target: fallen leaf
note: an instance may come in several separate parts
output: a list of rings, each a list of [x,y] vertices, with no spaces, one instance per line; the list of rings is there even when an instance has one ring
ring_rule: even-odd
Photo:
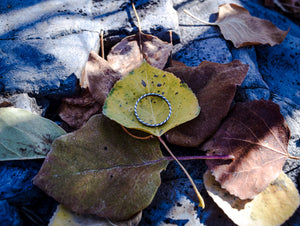
[[[219,6],[219,14],[216,22],[212,23],[206,22],[201,20],[185,10],[183,11],[195,19],[207,25],[216,25],[220,27],[221,32],[226,40],[232,41],[234,47],[238,48],[246,46],[264,44],[268,44],[272,46],[279,44],[283,41],[287,34],[289,30],[284,31],[275,26],[272,22],[252,16],[250,15],[249,11],[244,8],[233,3],[226,3]]]
[[[207,171],[204,175],[204,184],[208,193],[214,201],[236,225],[255,226],[260,225],[267,226],[280,225],[290,218],[299,206],[300,201],[298,191],[291,179],[283,172],[279,174],[278,178],[268,185],[267,188],[260,193],[252,200],[241,200],[234,196],[229,194],[226,190],[222,189],[219,183],[214,178],[211,172]]]
[[[0,108],[0,161],[16,160],[33,159],[44,158],[50,149],[53,140],[62,135],[66,132],[53,122],[47,119],[34,114],[26,110],[10,107],[6,107],[4,108]]]
[[[166,133],[166,138],[170,143],[182,146],[195,147],[199,145],[209,137],[215,133],[222,120],[225,118],[229,110],[236,91],[236,86],[241,84],[245,77],[249,68],[248,65],[243,64],[238,60],[234,60],[233,62],[226,64],[222,64],[204,61],[197,67],[190,67],[184,66],[167,68],[167,71],[173,73],[188,85],[192,89],[196,96],[201,107],[201,111],[198,117],[173,129]]]
[[[203,149],[207,151],[207,155],[231,155],[235,156],[235,160],[231,162],[225,162],[221,160],[206,160],[206,164],[222,187],[227,190],[230,194],[234,195],[242,199],[252,199],[267,187],[269,183],[277,178],[288,155],[287,147],[290,133],[289,129],[280,112],[279,106],[271,101],[261,100],[242,103],[238,103],[230,113],[217,132],[209,141],[204,144]]]
[[[266,20],[251,16],[248,10],[242,7],[232,3],[227,3],[219,6],[219,15],[217,21],[215,22],[219,27],[225,39],[232,41],[235,47],[238,48],[245,46],[263,44],[268,44],[271,46],[281,43],[287,35],[288,31],[284,31],[275,26],[272,22]]]
[[[83,89],[78,96],[63,98],[61,104],[59,108],[59,114],[60,118],[64,121],[70,126],[76,129],[80,128],[83,125],[88,121],[91,116],[101,112],[101,107],[102,105],[95,101],[91,94],[88,90]]]
[[[33,179],[33,183],[43,190],[67,208],[79,214],[92,214],[115,221],[125,220],[130,218],[139,212],[150,204],[161,182],[160,177],[160,172],[167,167],[168,161],[163,157],[159,147],[159,143],[157,139],[144,140],[138,140],[131,137],[126,133],[122,129],[118,124],[101,115],[95,115],[81,128],[74,132],[61,137],[55,141],[37,176]]]
[[[173,74],[155,68],[144,62],[139,68],[130,73],[121,80],[116,83],[105,102],[103,109],[103,114],[122,125],[129,128],[138,129],[156,136],[160,136],[172,128],[194,118],[198,115],[200,110],[197,99],[190,88]],[[155,127],[150,127],[139,122],[134,113],[134,108],[137,101],[140,97],[148,93],[155,93],[163,95],[170,102],[172,109],[172,113],[170,119],[163,125]],[[160,122],[167,118],[169,111],[168,105],[162,98],[155,96],[149,96],[140,101],[137,110],[139,117],[147,123],[155,124]]]
[[[91,215],[85,215],[77,214],[73,212],[70,211],[61,205],[58,205],[56,210],[49,223],[48,226],[101,226],[106,226],[110,225],[121,226],[137,226],[139,223],[141,219],[142,215],[142,211],[128,220],[119,222],[111,222],[109,219],[101,218]]]
[[[113,47],[107,56],[107,60],[111,67],[116,71],[118,71],[125,75],[137,68],[143,63],[144,58],[150,65],[159,69],[163,69],[168,59],[169,55],[172,50],[172,44],[162,41],[155,36],[143,34],[142,32],[138,32],[137,34],[127,37]]]
[[[96,53],[93,51],[91,51],[83,72],[84,76],[82,83],[84,83],[84,87],[88,87],[89,90],[92,96],[102,107],[108,94],[110,90],[113,86],[123,75],[117,71],[113,70],[107,61],[102,58]]]

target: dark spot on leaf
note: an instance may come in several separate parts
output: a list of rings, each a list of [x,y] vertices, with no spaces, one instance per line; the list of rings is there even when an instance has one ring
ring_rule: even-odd
[[[146,85],[145,81],[141,80],[142,85],[145,87],[146,87]]]
[[[162,92],[162,95],[164,95],[164,92]]]
[[[122,107],[121,103],[119,106]]]
[[[113,178],[113,175],[110,175],[110,178]]]
[[[177,92],[174,94],[177,95],[179,93]]]
[[[164,74],[163,77],[166,77],[166,74]]]
[[[27,151],[27,149],[25,148],[20,148],[19,150],[23,153]]]
[[[125,103],[128,104],[128,102]]]
[[[109,149],[105,146],[104,145],[104,150],[108,150]]]
[[[158,77],[158,75],[154,75],[154,77]]]
[[[159,93],[160,93],[160,90],[156,91]]]
[[[152,81],[151,83],[153,84],[155,82]]]
[[[162,86],[159,82],[157,85],[157,87],[161,87]]]

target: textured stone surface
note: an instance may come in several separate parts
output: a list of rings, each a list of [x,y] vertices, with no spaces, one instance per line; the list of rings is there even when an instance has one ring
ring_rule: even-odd
[[[38,0],[23,1],[19,0],[11,1],[6,0],[0,2],[0,9],[2,13],[0,17],[0,89],[7,93],[23,92],[41,95],[55,94],[61,96],[74,92],[76,81],[79,76],[91,50],[99,51],[99,36],[100,30],[104,30],[108,40],[118,41],[123,37],[136,31],[133,13],[130,2],[123,0],[119,1],[73,0],[51,0],[46,1]],[[178,26],[177,15],[170,0],[155,2],[149,2],[139,1],[136,5],[138,13],[141,18],[141,25],[144,31],[154,34],[159,33],[166,29],[176,30]],[[107,45],[113,45],[109,41]]]
[[[20,216],[18,211],[16,207],[9,205],[9,203],[5,200],[0,200],[0,207],[1,211],[0,213],[1,225],[19,226],[21,226],[23,223]]]
[[[243,63],[249,65],[249,69],[247,74],[246,77],[238,90],[236,99],[239,101],[251,100],[268,99],[270,98],[270,94],[268,86],[264,81],[259,71],[258,66],[256,60],[256,55],[255,48],[253,47],[245,47],[237,49],[233,47],[232,46],[231,50],[233,57],[233,59],[237,59],[241,61]]]

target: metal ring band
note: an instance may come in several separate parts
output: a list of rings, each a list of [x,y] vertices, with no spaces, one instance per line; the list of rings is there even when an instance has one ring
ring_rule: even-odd
[[[143,95],[136,101],[135,105],[134,110],[135,115],[139,122],[147,126],[152,127],[156,127],[160,126],[164,124],[169,120],[172,113],[172,110],[171,105],[167,98],[160,94],[156,93],[148,93]],[[169,113],[166,119],[163,121],[159,123],[155,124],[151,124],[143,121],[139,116],[137,112],[137,106],[140,101],[147,96],[157,96],[163,99],[168,105],[169,109]]]

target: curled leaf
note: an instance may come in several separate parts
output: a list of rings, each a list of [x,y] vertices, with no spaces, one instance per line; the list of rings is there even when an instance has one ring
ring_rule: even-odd
[[[116,83],[105,102],[103,109],[103,114],[115,121],[126,127],[141,130],[156,136],[160,136],[172,128],[194,118],[198,115],[200,110],[197,99],[190,88],[173,74],[155,68],[144,62],[140,67],[132,72]],[[150,127],[139,122],[134,113],[134,108],[137,101],[140,97],[148,93],[155,93],[163,95],[170,102],[172,109],[172,113],[170,119],[163,125],[156,127]],[[140,101],[137,108],[138,115],[147,123],[156,124],[167,118],[170,111],[168,105],[162,98],[155,96],[148,96]]]
[[[222,119],[224,119],[228,113],[231,104],[235,94],[236,86],[241,84],[247,73],[249,67],[238,60],[236,60],[227,64],[222,64],[204,61],[197,67],[193,67],[181,66],[168,68],[167,71],[173,73],[183,81],[187,83],[191,88],[195,94],[201,107],[201,111],[198,117],[173,129],[166,134],[166,136],[169,142],[177,145],[194,147],[199,145],[216,131]]]
[[[219,183],[214,178],[210,172],[206,171],[204,175],[204,184],[208,193],[214,201],[236,225],[262,225],[267,226],[280,225],[290,218],[299,206],[300,200],[298,192],[294,184],[285,173],[281,172],[277,179],[270,183],[265,190],[260,193],[252,200],[241,200],[234,196],[229,194],[226,190],[222,189]]]
[[[230,113],[217,132],[209,141],[204,144],[203,149],[207,151],[207,155],[231,155],[235,156],[235,160],[231,162],[227,162],[216,160],[206,160],[206,164],[222,187],[227,190],[230,194],[234,195],[242,199],[252,199],[266,188],[270,182],[276,179],[280,173],[283,165],[288,155],[287,147],[289,139],[289,129],[282,116],[278,105],[270,101],[261,100],[244,103],[238,103]]]
[[[34,114],[26,110],[10,107],[6,107],[4,108],[0,108],[0,161],[27,159],[45,158],[50,149],[53,140],[62,135],[66,132],[53,122],[47,119]]]
[[[47,156],[41,169],[37,175],[33,180],[34,184],[72,211],[82,214],[91,214],[117,221],[128,219],[150,204],[160,184],[160,172],[167,167],[168,161],[163,157],[159,147],[159,143],[157,139],[143,140],[136,140],[123,131],[120,125],[108,119],[102,115],[95,115],[81,128],[74,132],[61,137],[54,142],[51,151]]]
[[[263,44],[268,44],[272,46],[279,44],[283,41],[288,32],[278,29],[274,24],[269,21],[255,17],[251,16],[248,10],[242,7],[232,3],[228,3],[219,6],[219,15],[217,20],[215,23],[219,26],[222,33],[225,39],[232,41],[235,47],[237,48],[245,46]]]
[[[168,59],[170,53],[172,49],[172,44],[162,41],[155,36],[143,34],[142,32],[139,32],[135,35],[129,36],[125,38],[120,42],[113,47],[107,56],[107,60],[111,67],[116,71],[118,71],[125,75],[137,68],[142,64],[144,59],[152,66],[161,69],[163,69]]]

